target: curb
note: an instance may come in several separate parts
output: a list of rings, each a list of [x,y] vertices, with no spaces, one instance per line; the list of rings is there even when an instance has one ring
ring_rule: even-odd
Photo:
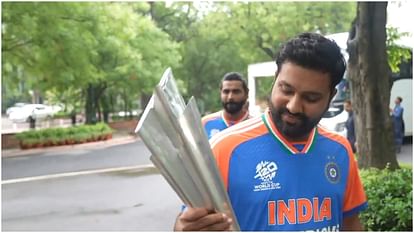
[[[78,171],[53,174],[46,175],[42,175],[30,177],[26,177],[4,180],[2,180],[1,183],[3,185],[8,184],[12,184],[26,182],[46,180],[53,179],[86,175],[100,174],[120,172],[125,173],[159,173],[157,168],[151,164],[147,164],[145,165],[139,165],[129,166],[110,168],[106,168],[91,170]]]
[[[124,136],[116,137],[106,141],[91,142],[87,143],[71,145],[55,146],[54,147],[38,148],[25,150],[19,149],[10,149],[1,151],[1,157],[4,158],[16,157],[20,156],[24,156],[41,153],[45,152],[49,152],[67,150],[85,148],[94,148],[98,147],[103,148],[119,145],[135,142],[140,140],[139,136],[135,136],[129,135],[131,136]]]

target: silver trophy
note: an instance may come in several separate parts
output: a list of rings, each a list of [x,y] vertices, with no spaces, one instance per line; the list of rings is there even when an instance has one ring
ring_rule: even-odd
[[[204,131],[201,121],[201,116],[198,110],[194,97],[191,98],[186,106],[185,103],[179,92],[170,68],[168,68],[164,73],[159,83],[155,88],[154,92],[135,130],[140,136],[152,154],[150,158],[153,163],[159,170],[161,174],[181,199],[185,205],[193,207],[204,207],[225,213],[233,219],[232,230],[239,231],[240,229],[214,158],[210,146],[207,136]]]

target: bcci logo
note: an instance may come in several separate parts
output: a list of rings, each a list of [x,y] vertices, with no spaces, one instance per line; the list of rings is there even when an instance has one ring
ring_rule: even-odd
[[[261,191],[275,189],[280,189],[280,183],[273,183],[273,179],[275,178],[278,167],[277,167],[276,163],[267,161],[262,161],[256,165],[256,174],[254,177],[255,179],[259,179],[262,181],[260,185],[255,185],[254,190],[255,191]]]
[[[327,178],[330,182],[335,184],[339,182],[340,177],[339,168],[337,164],[335,163],[328,163],[325,167],[325,174]]]

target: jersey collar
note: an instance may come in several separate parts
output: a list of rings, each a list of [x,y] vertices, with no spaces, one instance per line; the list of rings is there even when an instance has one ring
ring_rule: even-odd
[[[283,136],[274,125],[270,115],[270,110],[268,109],[262,114],[262,119],[268,130],[271,135],[273,135],[276,140],[288,151],[293,154],[299,154],[308,153],[312,147],[315,141],[317,135],[317,131],[316,127],[313,128],[307,140],[305,145],[301,151],[300,151],[295,147],[285,138]]]
[[[222,110],[221,113],[221,117],[223,120],[223,121],[227,127],[229,127],[245,120],[249,117],[249,113],[247,110],[246,112],[243,116],[235,121],[227,120],[224,115],[224,110]]]

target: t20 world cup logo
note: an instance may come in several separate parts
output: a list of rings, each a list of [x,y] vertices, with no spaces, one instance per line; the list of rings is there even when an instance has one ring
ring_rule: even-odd
[[[256,165],[256,174],[254,178],[256,179],[258,178],[262,180],[263,181],[271,181],[276,175],[276,171],[278,168],[275,162],[263,161],[262,161]]]

